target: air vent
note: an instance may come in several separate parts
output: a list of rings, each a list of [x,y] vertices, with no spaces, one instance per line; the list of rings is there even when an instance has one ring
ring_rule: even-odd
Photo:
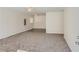
[[[78,40],[76,42],[75,40],[75,45],[78,45],[79,47],[79,37],[78,35],[76,39]]]
[[[79,47],[79,41],[78,43],[76,40],[75,45],[78,45]]]

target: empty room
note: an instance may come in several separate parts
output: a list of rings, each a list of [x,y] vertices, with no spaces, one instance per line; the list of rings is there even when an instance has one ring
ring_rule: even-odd
[[[78,20],[79,18],[79,8],[77,7],[71,7],[73,8],[69,7],[0,7],[0,52],[79,52],[79,27],[78,29],[79,22],[78,24],[79,20]]]

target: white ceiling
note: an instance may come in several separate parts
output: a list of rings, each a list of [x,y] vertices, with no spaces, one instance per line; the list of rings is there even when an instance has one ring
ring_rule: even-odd
[[[12,7],[10,8],[16,10],[27,13],[28,15],[41,14],[46,14],[44,13],[51,11],[49,12],[54,11],[63,11],[65,9],[62,7],[31,7],[32,11],[31,9],[31,12],[28,12],[28,8],[30,7]]]

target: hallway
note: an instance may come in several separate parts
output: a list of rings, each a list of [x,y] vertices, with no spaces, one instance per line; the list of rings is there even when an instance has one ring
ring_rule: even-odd
[[[1,51],[4,52],[14,52],[18,50],[24,50],[28,52],[70,52],[69,46],[68,48],[66,41],[65,43],[65,41],[63,37],[63,35],[57,34],[47,34],[43,31],[44,32],[40,31],[32,30],[34,31],[28,31],[18,34],[15,35],[7,38],[3,39],[0,40],[0,53]]]

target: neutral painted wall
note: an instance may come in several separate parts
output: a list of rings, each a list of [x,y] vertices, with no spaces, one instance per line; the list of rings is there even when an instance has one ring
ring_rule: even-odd
[[[74,7],[76,8],[73,7],[71,8],[65,8],[64,13],[64,37],[72,51],[79,51],[79,45],[77,44],[75,44],[75,42],[79,42],[79,39],[77,39],[78,37],[76,36],[79,36],[79,7]]]
[[[64,22],[63,24],[64,20],[64,12],[62,11],[55,11],[53,12],[47,12],[46,15],[46,32],[48,33],[52,33],[63,34],[64,30]]]
[[[28,16],[24,13],[17,11],[7,8],[0,8],[0,39],[3,38],[13,35],[17,33],[18,33],[28,30],[32,28],[32,24],[30,24],[30,21]],[[24,26],[24,18],[28,19],[27,20],[27,24],[28,25]]]
[[[46,29],[46,16],[44,15],[35,15],[34,18],[33,28],[38,29]]]

